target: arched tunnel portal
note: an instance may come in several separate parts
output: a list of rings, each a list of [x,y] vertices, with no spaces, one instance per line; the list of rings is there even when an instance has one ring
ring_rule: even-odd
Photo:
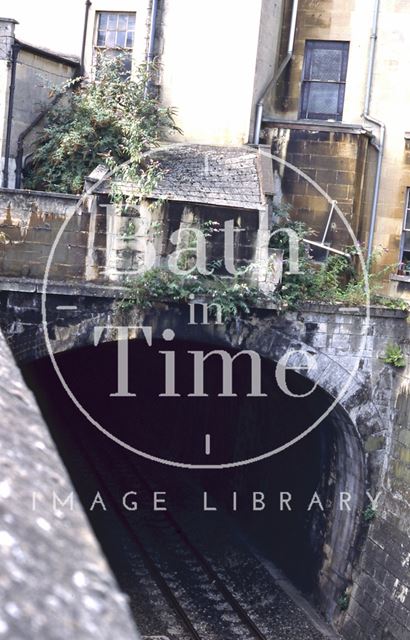
[[[216,511],[223,514],[260,557],[278,566],[297,588],[309,596],[330,620],[335,616],[338,600],[350,581],[355,559],[360,551],[362,515],[369,480],[361,438],[352,418],[341,403],[337,403],[317,427],[295,444],[255,462],[222,469],[182,468],[158,463],[129,451],[94,427],[68,396],[56,374],[50,359],[46,357],[25,365],[22,371],[35,394],[93,526],[119,581],[126,591],[130,583],[127,567],[118,549],[109,548],[101,517],[89,508],[101,484],[90,480],[90,461],[111,492],[120,492],[119,474],[127,466],[130,471],[125,489],[133,492],[132,469],[142,475],[166,502],[168,509],[191,514],[192,526],[202,532],[204,539],[211,539]],[[118,393],[118,343],[111,332],[98,346],[84,346],[55,354],[56,364],[73,395],[101,426],[118,440],[152,457],[197,466],[225,464],[259,457],[281,447],[301,434],[334,404],[335,396],[327,390],[340,384],[340,372],[327,368],[322,387],[308,370],[286,372],[286,383],[291,395],[283,392],[275,375],[277,364],[272,346],[280,343],[270,332],[270,353],[264,346],[260,348],[249,338],[226,341],[229,331],[210,334],[195,327],[181,335],[174,326],[176,337],[172,342],[161,339],[163,329],[170,326],[169,319],[158,317],[151,346],[143,339],[128,341],[127,396]],[[222,397],[223,383],[221,358],[215,354],[204,363],[204,394],[200,397],[192,397],[195,387],[194,352],[204,355],[221,348],[232,358],[244,349],[253,350],[260,356],[261,397],[250,396],[252,385],[250,361],[244,355],[233,362],[233,397]],[[173,395],[166,396],[166,362],[174,367]],[[172,361],[166,359],[165,352],[174,353]]]

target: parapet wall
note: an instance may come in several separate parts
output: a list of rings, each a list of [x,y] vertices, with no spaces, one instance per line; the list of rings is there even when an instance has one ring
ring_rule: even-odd
[[[50,640],[57,637],[61,640],[93,640],[97,637],[102,640],[138,640],[138,634],[131,620],[124,596],[120,593],[83,512],[77,503],[73,509],[54,510],[51,497],[55,491],[60,498],[69,496],[74,490],[52,441],[32,394],[27,387],[0,330],[0,434],[2,445],[0,452],[0,557],[1,569],[0,598],[3,604],[0,616],[1,632],[4,637],[25,640]]]
[[[16,190],[0,189],[0,271],[3,276],[18,277],[43,278],[48,257],[55,238],[62,224],[69,214],[74,211],[78,198],[70,195]],[[62,279],[83,277],[88,235],[88,218],[76,214],[62,240],[57,247],[50,274],[50,278]]]

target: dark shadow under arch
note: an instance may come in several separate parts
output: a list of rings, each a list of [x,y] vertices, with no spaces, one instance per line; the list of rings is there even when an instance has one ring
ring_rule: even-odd
[[[226,471],[184,471],[161,467],[127,453],[100,433],[85,420],[65,394],[47,358],[25,367],[24,373],[35,393],[68,469],[83,500],[87,503],[87,486],[78,470],[77,434],[91,451],[104,449],[107,463],[104,472],[110,475],[110,447],[114,447],[116,456],[132,456],[136,465],[149,477],[166,487],[178,486],[181,481],[191,483],[195,490],[203,488],[232,515],[232,492],[236,491],[241,502],[236,516],[239,525],[262,552],[277,563],[300,589],[311,595],[330,619],[334,614],[337,600],[350,580],[364,499],[366,477],[362,446],[356,429],[340,404],[319,427],[303,440],[283,453],[256,464]],[[249,366],[245,358],[235,365],[235,388],[238,398],[218,398],[221,388],[221,369],[219,359],[215,358],[207,364],[206,388],[210,398],[187,398],[194,385],[190,350],[212,351],[216,344],[176,341],[172,344],[158,341],[150,348],[142,340],[130,341],[130,391],[138,393],[137,398],[115,399],[108,396],[116,390],[117,342],[65,352],[57,356],[58,362],[72,389],[101,421],[109,417],[110,427],[116,434],[142,449],[167,457],[198,461],[204,461],[203,445],[205,433],[211,433],[217,461],[245,458],[254,453],[282,444],[328,406],[333,399],[320,388],[303,401],[284,397],[274,382],[274,362],[262,358],[262,379],[267,398],[249,398]],[[163,358],[159,351],[174,349],[177,361],[176,390],[181,398],[157,398],[164,391]],[[301,375],[289,373],[289,385],[295,393],[307,393],[313,383]],[[263,492],[267,506],[263,512],[255,513],[251,507],[252,491]],[[292,493],[292,511],[279,511],[280,492]],[[341,492],[351,493],[350,511],[341,511],[338,504]],[[307,508],[315,491],[319,494],[325,510]]]

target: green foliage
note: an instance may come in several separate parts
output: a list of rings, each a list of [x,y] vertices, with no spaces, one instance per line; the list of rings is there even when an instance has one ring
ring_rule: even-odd
[[[249,313],[251,306],[255,306],[261,298],[268,299],[268,297],[262,295],[258,288],[246,282],[245,277],[245,270],[234,278],[223,278],[214,274],[207,276],[198,275],[178,276],[167,270],[156,268],[144,272],[141,276],[134,279],[128,284],[129,290],[120,303],[120,308],[127,309],[134,307],[143,310],[149,310],[155,302],[169,302],[186,303],[191,301],[191,295],[198,299],[203,299],[209,304],[215,303],[220,305],[223,319],[227,320],[241,313]],[[211,314],[215,315],[216,307],[210,307]]]
[[[365,279],[357,270],[354,263],[354,249],[346,249],[346,255],[332,255],[322,264],[315,263],[310,256],[308,247],[302,240],[307,234],[311,235],[311,231],[303,223],[290,221],[287,208],[276,212],[275,229],[294,229],[300,239],[299,248],[299,267],[300,271],[298,275],[286,273],[286,264],[289,257],[289,240],[286,232],[276,234],[272,237],[270,246],[284,250],[284,272],[283,281],[276,292],[269,295],[264,294],[254,285],[249,284],[249,273],[256,267],[252,264],[233,278],[220,276],[215,273],[221,265],[216,262],[210,265],[214,270],[210,276],[199,275],[195,269],[197,241],[194,234],[185,233],[180,244],[181,253],[178,263],[179,268],[186,271],[193,269],[190,275],[177,276],[165,270],[152,269],[129,283],[129,292],[120,305],[124,308],[135,306],[142,309],[150,308],[153,303],[160,301],[189,302],[191,295],[220,305],[225,319],[236,315],[241,312],[247,313],[250,307],[261,304],[264,300],[275,304],[278,309],[296,308],[303,303],[312,301],[351,306],[365,305],[367,301]],[[385,299],[378,295],[381,280],[390,267],[369,275],[370,300],[374,304],[383,304]],[[216,233],[220,231],[218,223],[214,221],[206,221],[192,227],[192,229],[200,229],[208,240]],[[388,300],[390,306],[403,307],[403,301]]]
[[[35,152],[24,176],[24,187],[33,189],[77,193],[82,191],[84,179],[98,164],[105,163],[111,170],[116,169],[126,161],[131,161],[116,174],[119,179],[136,182],[139,190],[148,192],[155,183],[158,168],[153,161],[145,161],[141,165],[141,155],[150,148],[156,146],[163,135],[171,130],[177,130],[173,119],[174,113],[172,109],[162,107],[157,99],[146,88],[152,72],[143,67],[139,68],[133,81],[125,79],[122,57],[101,58],[98,67],[98,79],[87,80],[78,78],[63,85],[61,90],[62,98],[48,113],[43,131],[40,135]]]
[[[350,595],[345,591],[339,598],[337,602],[338,605],[341,611],[345,611],[348,609],[350,601]]]
[[[397,368],[401,368],[406,366],[406,358],[404,353],[401,347],[397,344],[389,343],[386,347],[385,353],[382,359],[384,363],[389,364]]]
[[[326,261],[319,265],[313,262],[307,251],[300,261],[301,275],[284,275],[282,286],[280,293],[285,305],[292,308],[303,302],[320,302],[334,304],[342,304],[348,306],[359,306],[367,304],[367,289],[365,275],[358,270],[355,264],[354,256],[330,255]],[[382,305],[385,298],[379,295],[384,276],[393,268],[389,266],[368,274],[368,290],[371,304]],[[396,308],[408,308],[402,301],[393,301],[389,298],[389,306]]]
[[[196,220],[196,224],[181,226],[179,231],[183,231],[178,244],[178,249],[180,252],[177,265],[179,270],[188,272],[192,268],[195,272],[195,267],[197,256],[197,237],[195,232],[200,231],[205,239],[208,241],[213,237],[213,235],[221,231],[219,221],[207,220],[202,222]],[[220,262],[210,266],[212,266],[216,269],[220,266]]]
[[[370,505],[369,505],[364,509],[363,513],[363,517],[366,523],[368,523],[374,520],[376,516],[376,510]]]
[[[402,299],[398,298],[392,298],[385,296],[375,296],[374,300],[376,304],[387,308],[404,311],[409,311],[409,306],[408,302]]]
[[[126,227],[123,232],[122,237],[125,242],[129,242],[129,241],[133,240],[137,230],[136,224],[133,220],[129,219],[127,223]]]
[[[355,247],[345,247],[345,255],[330,254],[326,261],[320,264],[313,261],[309,246],[304,242],[305,238],[314,236],[314,232],[304,222],[292,220],[290,214],[292,209],[288,206],[283,206],[274,212],[275,216],[275,225],[273,230],[279,229],[279,233],[275,233],[271,240],[270,246],[284,250],[284,271],[282,283],[278,291],[284,308],[294,309],[305,302],[321,302],[331,304],[342,304],[348,306],[361,306],[367,304],[367,293],[366,278],[358,267],[357,252]],[[368,274],[368,284],[370,303],[377,305],[407,310],[409,306],[403,301],[381,296],[380,292],[386,275],[393,270],[395,266],[387,266],[382,269],[374,270]],[[280,233],[281,228],[295,231],[299,239],[299,275],[287,273],[287,266],[289,242],[287,232]],[[376,251],[370,261],[372,267],[382,251]]]

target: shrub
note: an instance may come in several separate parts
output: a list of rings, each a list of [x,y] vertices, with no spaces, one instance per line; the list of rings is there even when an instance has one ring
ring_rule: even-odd
[[[249,313],[251,307],[256,305],[262,299],[272,301],[274,297],[263,295],[257,287],[247,282],[245,270],[233,278],[226,278],[213,274],[209,276],[203,276],[199,274],[186,276],[178,276],[167,270],[158,268],[154,268],[131,280],[128,284],[128,291],[120,303],[120,308],[125,309],[136,307],[141,310],[149,310],[155,302],[170,302],[187,303],[191,301],[192,297],[205,299],[208,303],[220,305],[223,320],[227,320],[241,313]],[[213,305],[210,309],[210,315],[215,315],[216,310]]]
[[[366,281],[365,277],[356,267],[353,259],[354,251],[348,247],[345,252],[352,255],[330,255],[327,260],[319,265],[314,263],[307,248],[300,259],[300,269],[302,273],[298,276],[285,274],[279,292],[284,303],[291,308],[297,308],[298,304],[306,302],[322,302],[332,304],[342,304],[348,306],[363,306],[368,302]],[[368,287],[370,303],[383,306],[387,300],[390,308],[408,309],[408,305],[403,301],[383,297],[379,293],[386,275],[392,271],[393,266],[388,266],[368,274]],[[376,255],[371,259],[374,263]]]
[[[68,82],[59,90],[64,98],[51,108],[46,118],[45,127],[38,139],[36,149],[29,164],[24,173],[24,187],[33,189],[78,193],[82,190],[84,179],[98,164],[104,163],[111,169],[116,169],[127,160],[131,161],[129,165],[121,169],[120,179],[136,181],[141,190],[149,191],[155,180],[157,167],[153,161],[141,165],[141,154],[157,144],[163,135],[171,130],[177,130],[173,119],[174,113],[172,109],[162,107],[156,97],[146,90],[151,74],[145,66],[138,69],[134,80],[125,80],[122,57],[100,58],[98,79],[86,80],[80,77]]]
[[[374,520],[376,516],[376,510],[370,505],[369,505],[364,509],[363,513],[363,517],[366,523],[368,523]]]

